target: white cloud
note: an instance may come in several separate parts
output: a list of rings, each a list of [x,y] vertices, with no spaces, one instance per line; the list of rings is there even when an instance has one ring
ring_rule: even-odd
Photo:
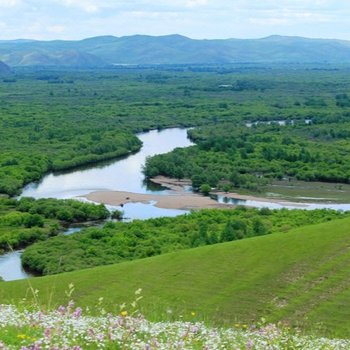
[[[284,25],[292,25],[304,23],[304,24],[319,23],[326,23],[332,21],[332,15],[323,13],[318,13],[309,11],[284,8],[277,11],[275,10],[267,10],[257,13],[255,17],[250,17],[249,20],[250,23],[258,25],[269,25],[273,26]]]
[[[59,25],[55,25],[47,27],[47,29],[49,32],[57,34],[61,34],[65,32],[66,30],[65,26]]]
[[[10,8],[15,7],[21,4],[23,2],[20,0],[0,0],[0,7],[6,8]]]
[[[60,0],[59,2],[69,7],[75,7],[79,8],[88,13],[95,13],[99,11],[100,7],[99,3],[98,1],[86,0]]]
[[[109,34],[119,36],[137,34],[163,35],[172,33],[176,33],[195,38],[254,38],[266,36],[273,34],[306,36],[313,37],[336,37],[344,39],[350,39],[349,27],[350,9],[350,0],[206,0],[0,0],[0,39],[9,38],[28,37],[40,39],[77,39],[92,36]]]
[[[193,7],[204,6],[208,4],[208,0],[188,0],[185,5],[187,7],[191,7],[189,8]]]

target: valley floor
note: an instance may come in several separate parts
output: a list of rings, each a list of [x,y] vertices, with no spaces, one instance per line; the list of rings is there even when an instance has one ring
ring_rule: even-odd
[[[187,179],[181,180],[170,178],[163,176],[158,176],[151,179],[152,182],[172,190],[163,195],[155,194],[149,194],[120,191],[95,191],[83,197],[97,203],[119,206],[129,203],[146,203],[155,202],[155,206],[159,208],[187,210],[193,209],[228,208],[232,208],[234,203],[223,203],[210,197],[188,191],[191,186],[191,180]],[[287,207],[298,209],[306,209],[310,200],[320,203],[324,202],[331,203],[327,198],[308,198],[303,198],[303,202],[300,202],[301,198],[293,197],[289,200],[281,195],[281,198],[268,195],[264,193],[260,196],[252,194],[245,194],[233,192],[212,192],[212,195],[228,199],[227,202],[231,199],[240,201],[251,201],[269,204],[276,204]]]

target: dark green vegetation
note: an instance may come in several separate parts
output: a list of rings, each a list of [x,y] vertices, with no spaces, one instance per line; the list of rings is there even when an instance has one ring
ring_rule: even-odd
[[[57,234],[63,230],[62,224],[68,224],[87,221],[106,219],[109,215],[108,210],[102,205],[95,205],[88,203],[84,203],[73,200],[67,200],[45,199],[36,200],[29,198],[23,198],[18,201],[11,199],[0,198],[0,252],[27,246],[37,241],[46,239]]]
[[[0,191],[13,195],[26,183],[38,179],[47,171],[63,169],[129,154],[142,146],[134,133],[151,129],[178,126],[201,126],[189,132],[197,144],[189,150],[177,150],[170,154],[149,159],[145,170],[149,177],[160,173],[177,177],[191,176],[195,186],[207,193],[212,185],[228,190],[238,186],[258,190],[268,183],[285,177],[295,179],[349,182],[350,92],[350,73],[347,69],[322,70],[237,67],[178,67],[173,66],[80,72],[18,71],[0,83]],[[251,322],[267,315],[271,321],[284,320],[314,327],[317,322],[323,322],[329,334],[349,335],[349,314],[346,307],[349,301],[349,221],[348,214],[324,211],[292,211],[246,210],[240,209],[235,211],[205,211],[172,219],[157,219],[129,224],[109,223],[100,229],[92,228],[70,237],[53,237],[28,249],[24,256],[25,263],[37,272],[50,273],[118,262],[123,262],[117,265],[97,268],[32,280],[33,287],[41,290],[43,303],[50,299],[60,303],[64,297],[63,291],[70,282],[76,283],[76,299],[82,305],[91,305],[103,296],[111,309],[118,297],[122,303],[140,287],[145,289],[145,313],[163,318],[154,305],[164,312],[170,306],[177,315],[194,311],[213,322],[230,324],[235,320]],[[4,199],[1,205],[1,234],[4,250],[10,245],[20,247],[56,234],[60,220],[71,222],[102,217],[107,213],[101,206],[91,209],[75,202],[40,201]],[[2,283],[0,294],[2,302],[23,300],[27,282]],[[287,120],[287,126],[264,125],[248,128],[246,122],[282,120]],[[340,218],[344,219],[311,226],[304,226]],[[145,257],[142,261],[124,262]],[[313,120],[310,125],[305,124],[306,119]]]
[[[57,306],[68,301],[64,293],[70,283],[74,283],[75,291],[72,297],[81,306],[95,306],[100,297],[104,297],[105,310],[119,311],[119,304],[133,300],[135,290],[142,287],[144,298],[141,303],[142,312],[148,317],[160,320],[178,318],[181,314],[186,319],[191,317],[191,312],[195,311],[199,319],[203,319],[215,324],[225,324],[231,326],[238,321],[249,324],[259,321],[261,317],[265,317],[270,321],[284,321],[324,335],[349,337],[350,322],[348,306],[350,299],[350,287],[349,283],[350,263],[349,251],[350,241],[350,218],[294,229],[289,232],[251,238],[238,241],[197,248],[140,260],[57,275],[31,279],[32,288],[40,290],[38,298],[43,305]],[[5,282],[0,289],[0,298],[3,303],[11,302],[20,303],[25,295],[30,302],[31,296],[27,281]],[[166,313],[170,309],[173,313]]]
[[[313,63],[349,63],[350,45],[348,41],[334,40],[310,39],[299,37],[270,36],[265,38],[244,40],[238,39],[216,40],[195,40],[179,35],[170,35],[158,37],[137,35],[133,36],[121,37],[106,36],[91,38],[79,41],[53,41],[47,42],[26,40],[22,41],[0,41],[0,58],[12,66],[27,66],[98,67],[115,64],[218,64],[256,62],[276,62]]]
[[[90,228],[70,236],[59,236],[46,241],[35,244],[26,249],[22,256],[23,265],[33,271],[40,274],[50,274],[81,269],[89,267],[115,263],[127,260],[133,260],[204,245],[208,245],[278,232],[286,232],[292,228],[349,216],[350,214],[327,210],[317,210],[313,211],[297,210],[290,211],[286,210],[248,209],[243,207],[235,210],[206,210],[172,218],[160,218],[143,221],[137,220],[130,223],[114,222],[107,222],[103,228]]]
[[[299,180],[350,183],[350,123],[342,123],[331,125],[307,125],[303,121],[291,125],[281,126],[277,124],[265,125],[261,124],[249,128],[245,126],[240,127],[232,124],[215,125],[189,131],[190,138],[198,145],[184,149],[177,149],[165,155],[159,155],[148,159],[145,169],[145,174],[150,177],[157,175],[163,175],[178,178],[192,178],[193,188],[200,189],[205,185],[222,188],[228,191],[236,187],[241,187],[253,190],[258,190],[273,179],[293,178]]]
[[[299,126],[300,130],[292,134],[293,142],[297,142],[298,148],[306,150],[305,158],[314,138],[319,142],[337,143],[337,147],[330,148],[338,160],[346,150],[349,111],[348,102],[350,76],[347,70],[332,71],[303,69],[295,71],[276,68],[271,72],[265,69],[250,69],[227,67],[215,68],[195,67],[170,67],[162,69],[153,67],[148,69],[119,69],[102,71],[72,72],[17,72],[8,80],[0,81],[0,191],[14,196],[24,184],[39,179],[44,173],[113,158],[138,150],[141,145],[134,133],[151,129],[177,126],[218,125],[224,122],[242,126],[245,121],[287,119],[299,120],[312,119],[313,126]],[[286,127],[286,131],[280,130],[280,142],[290,142],[283,137],[291,132]],[[247,157],[256,156],[248,142],[245,151]],[[205,137],[207,131],[194,131],[193,135],[198,134],[198,143],[201,132]],[[247,169],[246,174],[254,172],[258,166],[249,163],[254,169]],[[344,169],[342,163],[336,172],[335,179],[339,179],[338,173]],[[248,138],[254,138],[254,132],[247,130]],[[245,156],[244,152],[237,152],[237,159]],[[301,143],[301,139],[307,139],[305,147]],[[279,168],[272,171],[281,173]],[[310,173],[307,169],[299,172]],[[332,123],[332,128],[328,128],[328,123]],[[224,154],[228,148],[224,144]],[[269,157],[277,156],[273,152]],[[329,170],[333,172],[333,163]],[[290,148],[294,145],[283,145]]]

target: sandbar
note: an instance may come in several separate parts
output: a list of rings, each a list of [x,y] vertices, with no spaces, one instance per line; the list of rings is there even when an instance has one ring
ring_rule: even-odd
[[[120,206],[129,203],[147,203],[154,202],[156,207],[167,209],[176,209],[185,210],[209,208],[233,208],[233,205],[219,203],[215,200],[198,194],[173,192],[169,194],[162,195],[144,194],[120,191],[96,191],[84,196],[83,197],[91,201],[115,206]]]

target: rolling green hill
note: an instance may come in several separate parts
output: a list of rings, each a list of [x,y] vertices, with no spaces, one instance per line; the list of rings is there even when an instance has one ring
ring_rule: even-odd
[[[139,35],[125,37],[103,36],[77,41],[64,41],[60,40],[50,41],[17,40],[11,41],[0,41],[0,59],[11,66],[60,66],[89,67],[102,66],[106,64],[224,64],[244,62],[297,63],[350,63],[350,42],[341,40],[313,39],[297,37],[272,36],[259,39],[194,40],[180,35],[153,36]]]
[[[134,292],[139,288],[143,289],[142,311],[149,317],[158,319],[173,318],[183,315],[184,319],[189,318],[192,310],[201,318],[213,323],[231,325],[236,322],[252,323],[264,316],[271,322],[283,321],[327,335],[350,336],[350,313],[349,309],[350,295],[350,219],[343,219],[326,223],[299,228],[287,233],[276,234],[198,248],[136,261],[34,279],[27,281],[7,282],[2,284],[0,290],[0,299],[2,303],[20,302],[23,297],[30,298],[29,285],[38,290],[41,302],[46,305],[50,299],[53,306],[67,301],[64,291],[71,282],[76,286],[73,298],[81,305],[95,305],[102,296],[107,309],[115,311],[122,302],[132,300]]]

